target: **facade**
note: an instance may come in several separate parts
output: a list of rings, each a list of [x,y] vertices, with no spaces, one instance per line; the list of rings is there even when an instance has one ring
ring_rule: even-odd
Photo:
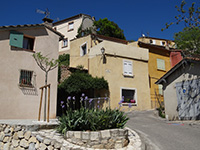
[[[98,35],[89,35],[71,41],[70,63],[70,67],[76,67],[80,65],[84,66],[84,69],[87,69],[89,73],[94,77],[104,77],[104,79],[108,81],[109,85],[109,91],[108,95],[100,95],[104,97],[110,96],[110,105],[112,109],[119,107],[119,103],[123,96],[125,100],[135,100],[135,103],[126,102],[121,104],[122,109],[128,110],[130,105],[134,106],[130,109],[139,110],[146,110],[151,108],[150,101],[150,96],[148,74],[148,60],[149,58],[147,49],[127,45],[127,41],[122,40]]]
[[[0,27],[0,47],[1,51],[0,60],[1,65],[0,72],[0,105],[0,119],[37,119],[38,115],[41,94],[40,87],[44,86],[45,82],[45,72],[41,70],[34,60],[33,55],[34,53],[41,52],[42,55],[51,58],[58,59],[58,53],[59,39],[63,36],[48,25],[44,24],[36,24],[34,25],[26,25],[8,26],[4,26]],[[48,77],[48,84],[51,84],[50,93],[50,118],[55,118],[56,116],[57,85],[57,68],[49,72]],[[43,110],[40,118],[43,119]],[[44,97],[43,99],[43,105],[44,103]]]
[[[165,111],[166,117],[168,120],[178,120],[176,119],[183,120],[200,119],[200,83],[199,85],[200,79],[200,74],[199,70],[200,66],[200,60],[197,58],[185,58],[177,64],[163,76],[155,83],[157,84],[161,84],[163,85],[164,93]]]
[[[74,16],[73,16],[69,18],[64,19],[57,22],[53,23],[54,29],[55,29],[61,33],[65,36],[63,40],[59,42],[59,54],[65,54],[63,53],[69,54],[70,52],[70,40],[75,39],[78,32],[78,29],[81,28],[81,30],[85,30],[93,26],[93,22],[94,20],[91,16],[83,14],[79,14]]]
[[[164,100],[163,97],[162,85],[156,85],[155,82],[161,77],[169,70],[171,69],[170,52],[171,52],[170,48],[173,46],[172,42],[170,42],[167,40],[155,38],[151,38],[143,37],[141,38],[139,38],[137,42],[130,43],[130,45],[135,46],[137,46],[142,48],[146,48],[150,51],[149,52],[148,69],[150,94],[151,98],[151,108],[155,108],[159,107],[159,104],[158,99],[161,103],[165,103],[162,101]]]

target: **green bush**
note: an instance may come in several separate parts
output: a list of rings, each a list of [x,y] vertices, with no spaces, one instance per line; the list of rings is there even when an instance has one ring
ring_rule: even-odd
[[[66,93],[72,94],[70,93],[80,93],[85,90],[94,89],[108,89],[108,83],[103,77],[101,78],[95,77],[95,78],[90,75],[90,74],[78,71],[73,73],[72,73],[70,77],[65,80],[58,86],[58,89],[63,89],[67,92]]]
[[[70,110],[65,114],[59,118],[59,125],[57,129],[57,131],[64,134],[67,131],[95,131],[107,129],[119,128],[123,128],[128,120],[129,118],[122,112],[116,109],[114,110],[108,109],[104,110],[96,109],[86,109],[82,107],[80,110]]]

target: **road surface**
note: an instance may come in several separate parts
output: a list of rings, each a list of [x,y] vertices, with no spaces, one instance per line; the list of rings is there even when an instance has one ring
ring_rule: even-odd
[[[155,111],[151,110],[149,111],[134,111],[127,114],[130,118],[127,124],[128,127],[136,131],[140,136],[143,143],[142,145],[142,149],[145,150],[200,150],[200,123],[199,121],[195,122],[193,121],[187,122],[189,121],[183,122],[171,122],[161,118],[156,115],[155,116]]]

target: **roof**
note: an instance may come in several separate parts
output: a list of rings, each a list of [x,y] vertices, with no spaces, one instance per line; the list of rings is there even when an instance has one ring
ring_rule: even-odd
[[[200,58],[194,57],[186,57],[183,59],[172,68],[165,74],[157,81],[156,80],[155,84],[160,84],[164,81],[166,81],[164,80],[176,71],[176,70],[182,66],[182,64],[187,64],[188,61],[193,61],[200,62]]]
[[[161,38],[149,37],[141,37],[138,39],[143,38],[154,39],[159,40],[172,41],[174,40],[163,39]]]
[[[139,41],[138,40],[138,44],[139,46],[147,48],[147,47],[150,48],[148,47],[153,48],[157,48],[161,50],[169,51],[174,50],[173,48],[169,48],[169,50],[164,47],[166,46],[163,46],[152,44]]]
[[[74,19],[77,18],[84,16],[92,17],[90,15],[84,14],[80,14],[73,16],[59,21],[58,21],[54,23],[53,22],[53,26],[60,24],[64,22],[66,22]]]
[[[128,41],[117,38],[105,36],[104,35],[100,35],[96,34],[97,35],[93,34],[94,35],[99,38],[102,39],[115,42],[123,44],[128,44]]]
[[[85,37],[89,35],[91,35],[92,39],[96,39],[95,38],[98,40],[104,40],[111,41],[123,44],[126,44],[127,46],[128,42],[128,41],[116,38],[112,37],[104,36],[105,35],[91,34],[87,34],[87,35],[80,37],[79,38]],[[75,39],[79,39],[77,38],[75,38],[70,41],[72,41],[77,40]]]
[[[56,34],[62,37],[64,37],[64,35],[54,29],[50,26],[44,23],[40,24],[32,24],[18,25],[14,25],[4,26],[0,26],[0,31],[3,30],[8,30],[15,29],[18,28],[16,29],[21,28],[29,28],[42,27],[46,27],[47,28]]]

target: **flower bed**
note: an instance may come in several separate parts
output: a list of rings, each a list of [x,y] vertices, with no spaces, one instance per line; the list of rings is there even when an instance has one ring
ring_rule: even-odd
[[[66,140],[74,144],[86,147],[102,149],[113,149],[122,148],[128,145],[129,142],[128,137],[128,130],[126,129],[108,129],[110,130],[92,131],[67,131],[64,137],[65,137]]]

